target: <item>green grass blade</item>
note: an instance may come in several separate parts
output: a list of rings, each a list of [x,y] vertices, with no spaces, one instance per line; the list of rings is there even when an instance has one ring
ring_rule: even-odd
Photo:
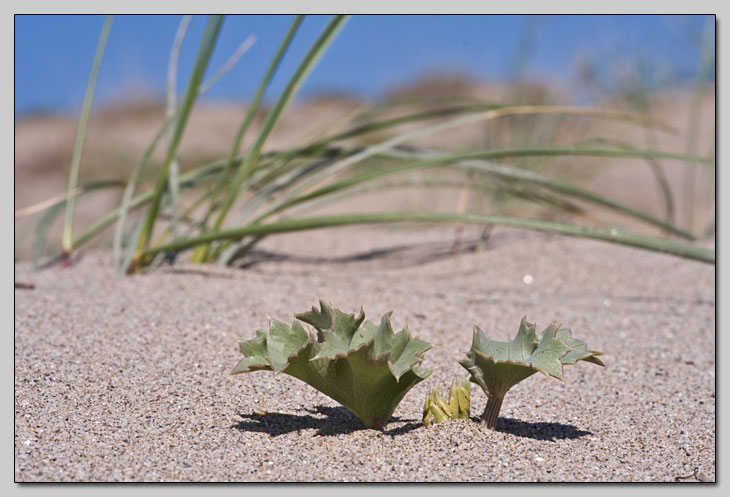
[[[585,216],[586,212],[583,208],[566,200],[532,188],[525,188],[523,184],[517,189],[498,180],[486,184],[476,183],[468,183],[465,188],[483,194],[491,194],[500,193],[526,202],[544,205],[555,210],[559,210],[574,215]],[[294,217],[299,218],[325,205],[342,201],[343,198],[350,199],[355,196],[369,194],[390,189],[417,188],[456,189],[464,187],[464,182],[432,181],[402,181],[389,183],[364,186],[352,191],[337,192],[315,201],[310,202],[303,208],[296,211]],[[244,244],[243,240],[232,243],[221,253],[216,264],[222,266],[230,265],[234,260],[243,256],[265,236],[255,236]],[[486,228],[491,228],[487,224]]]
[[[171,216],[170,220],[171,224],[171,230],[175,238],[177,237],[178,215],[178,210],[180,190],[179,185],[179,161],[177,157],[174,157],[171,163],[168,178],[168,190],[171,200],[169,204],[171,211]]]
[[[175,119],[176,109],[176,91],[177,69],[179,56],[183,42],[192,19],[192,15],[184,15],[181,20],[173,42],[168,65],[167,86],[166,119],[161,128],[143,154],[142,158],[135,166],[131,174],[120,204],[121,209],[117,224],[113,241],[113,265],[117,271],[122,273],[127,266],[122,264],[122,254],[123,234],[130,202],[138,181],[141,175],[158,143],[164,135],[168,133]],[[177,161],[173,160],[171,167],[171,173],[168,185],[172,195],[176,196],[179,191],[179,182],[177,176]],[[137,240],[128,240],[127,251],[134,250]],[[175,217],[173,213],[173,226],[175,223]],[[168,134],[168,143],[172,139]],[[125,256],[125,260],[129,257]]]
[[[176,88],[177,78],[177,72],[179,56],[183,42],[189,26],[192,19],[192,15],[185,15],[180,22],[171,51],[168,65],[167,84],[166,113],[166,119],[173,119],[176,112],[177,104]],[[179,197],[179,162],[177,153],[172,160],[168,180],[168,188],[171,199],[171,230],[175,239],[177,236],[178,209]],[[172,135],[168,132],[167,140],[169,145],[172,139]]]
[[[675,220],[675,210],[673,197],[670,184],[662,166],[657,159],[649,158],[647,162],[651,170],[656,182],[660,193],[663,199],[665,210],[665,219],[667,224],[674,224]],[[649,148],[656,149],[656,138],[653,130],[648,129],[647,132],[649,143]]]
[[[234,140],[234,143],[228,156],[225,167],[223,171],[222,178],[227,177],[227,173],[232,169],[234,160],[238,155],[245,136],[260,106],[260,103],[280,65],[281,62],[288,50],[294,37],[298,30],[305,16],[300,15],[296,16],[270,64],[245,115],[244,120],[240,127]],[[213,191],[208,209],[203,219],[202,227],[203,231],[207,231],[207,226],[208,220],[216,207],[220,194],[224,191],[226,184],[222,179],[217,185]],[[200,252],[193,258],[203,260],[206,254],[207,248],[203,247]]]
[[[665,210],[665,220],[667,224],[674,225],[675,214],[674,199],[669,182],[662,166],[656,158],[647,158],[646,161],[656,181],[659,192],[663,199]],[[606,145],[628,150],[637,150],[632,146],[625,142],[618,140],[596,139],[580,145],[583,146],[595,146]],[[657,150],[656,137],[653,129],[648,128],[645,135],[649,150]]]
[[[535,172],[492,163],[468,162],[458,165],[470,169],[475,169],[518,181],[525,181],[539,185],[561,194],[589,202],[642,221],[688,240],[696,239],[693,235],[668,222],[654,217],[624,204],[614,201],[609,198],[590,192],[575,185],[541,175]],[[635,151],[636,155],[626,157],[640,158],[644,153],[648,153],[651,161],[652,151]],[[611,154],[596,153],[596,156],[611,156]],[[564,155],[581,155],[581,150],[576,154],[568,153]],[[497,158],[498,154],[491,158]]]
[[[40,260],[43,256],[49,230],[53,222],[67,204],[65,200],[54,205],[48,209],[36,225],[34,241],[32,247],[32,264],[34,269],[38,268]]]
[[[331,143],[341,140],[384,130],[405,123],[451,116],[457,114],[479,114],[475,116],[463,116],[400,136],[362,151],[360,157],[349,157],[342,163],[332,164],[316,176],[298,185],[289,195],[293,195],[302,191],[308,186],[355,163],[392,148],[409,140],[440,132],[451,128],[474,123],[484,120],[513,115],[545,114],[550,115],[581,116],[622,121],[659,129],[671,133],[677,132],[673,128],[641,114],[560,106],[546,106],[524,105],[513,106],[486,104],[470,104],[433,109],[357,126],[304,147],[280,152],[279,161],[285,162],[297,156],[318,155],[327,150],[331,150]],[[248,201],[240,214],[241,219],[253,212],[276,192],[297,183],[302,176],[301,171],[284,171],[284,174],[277,174],[266,179],[273,182]]]
[[[127,213],[132,207],[133,200],[132,196],[141,175],[156,147],[175,121],[177,113],[164,122],[136,165],[131,174],[121,200],[119,210],[114,212],[114,218],[117,222],[113,245],[113,259],[118,270],[123,271],[123,267],[117,264],[121,257],[123,229],[126,224]],[[219,174],[224,164],[222,160],[201,166],[179,177],[176,183],[179,191],[183,182],[188,183],[201,171],[207,174]],[[128,239],[127,250],[134,250],[137,242],[135,239]],[[152,192],[147,192],[146,197],[148,202],[152,197]],[[88,230],[83,236],[84,239],[88,234]],[[133,204],[137,207],[142,204]],[[103,223],[104,229],[107,224]]]
[[[576,155],[606,157],[624,157],[639,158],[659,156],[682,160],[686,156],[652,151],[588,148],[544,148],[542,149],[511,149],[482,151],[451,155],[427,153],[425,158],[392,167],[371,171],[327,185],[312,192],[295,197],[289,196],[283,200],[275,203],[271,208],[257,218],[254,223],[260,222],[272,215],[294,205],[364,183],[385,175],[400,173],[412,170],[442,166],[448,164],[455,164],[466,169],[481,171],[512,180],[527,181],[573,197],[588,201],[634,217],[688,239],[692,239],[692,235],[660,220],[634,209],[567,183],[540,175],[531,171],[483,161],[483,160],[532,155],[549,156],[567,156]],[[414,156],[414,152],[404,152],[405,156]]]
[[[703,29],[701,45],[699,49],[698,66],[695,75],[695,82],[689,118],[687,138],[685,150],[688,155],[696,155],[697,145],[700,127],[701,101],[707,77],[712,66],[715,44],[711,35],[714,27],[714,16],[708,15]],[[693,233],[695,225],[695,205],[696,164],[688,160],[685,166],[683,184],[684,198],[686,206],[684,220],[686,229]]]
[[[214,225],[215,230],[219,230],[223,224],[231,207],[236,199],[243,185],[250,175],[265,142],[281,114],[292,99],[307,76],[314,67],[345,23],[349,16],[334,16],[300,64],[266,120],[252,149],[243,165],[238,171],[225,197]]]
[[[171,50],[168,64],[167,81],[167,88],[166,92],[167,100],[166,114],[167,118],[171,118],[177,105],[176,102],[176,88],[178,64],[181,49],[190,24],[192,20],[192,15],[184,15],[181,20],[176,33]]]
[[[27,207],[16,210],[14,214],[15,219],[31,215],[45,211],[59,203],[64,202],[69,198],[68,193],[63,193]],[[93,190],[107,188],[123,187],[126,183],[121,180],[102,180],[80,184],[71,194],[76,197]]]
[[[585,209],[563,198],[555,196],[543,191],[521,185],[519,188],[514,185],[497,180],[492,180],[488,183],[455,181],[441,181],[419,180],[409,181],[405,180],[383,183],[367,184],[351,191],[347,190],[332,193],[321,198],[317,201],[308,202],[306,206],[297,210],[292,216],[298,217],[327,205],[351,198],[351,196],[365,195],[388,190],[407,189],[444,189],[457,190],[465,188],[478,193],[492,195],[496,193],[500,193],[531,203],[542,204],[568,213],[580,215],[585,214]]]
[[[279,203],[287,202],[287,198],[300,193],[310,186],[350,166],[367,158],[381,154],[409,141],[445,131],[453,128],[513,115],[552,114],[569,115],[613,119],[661,127],[668,131],[673,131],[673,129],[640,115],[629,113],[558,106],[527,106],[520,106],[502,107],[455,118],[400,135],[360,151],[332,164],[310,175],[306,178],[300,178],[297,172],[293,172],[277,180],[274,184],[264,191],[259,193],[259,198],[252,201],[260,204],[268,200],[274,191],[290,186],[292,186],[286,198],[280,199]],[[367,128],[361,128],[363,132],[367,132]],[[275,202],[273,208],[278,207]],[[305,149],[299,152],[304,153]]]
[[[292,156],[315,152],[337,141],[341,141],[350,138],[360,137],[377,132],[384,131],[403,124],[423,121],[462,114],[472,114],[497,109],[505,108],[505,105],[485,104],[473,104],[467,105],[450,106],[436,109],[426,110],[364,124],[358,125],[352,128],[320,140],[300,149],[294,149],[288,153]]]
[[[278,161],[285,162],[297,156],[312,155],[319,155],[324,151],[333,150],[329,145],[333,142],[382,130],[405,123],[466,113],[478,115],[463,116],[401,136],[362,151],[360,157],[347,157],[342,163],[332,164],[320,173],[304,182],[298,182],[302,176],[301,171],[285,171],[265,178],[273,183],[249,200],[240,214],[240,218],[244,218],[264,203],[276,192],[298,183],[288,195],[293,195],[305,190],[310,185],[355,163],[388,150],[404,142],[448,129],[481,121],[513,115],[543,114],[573,116],[617,120],[659,129],[671,133],[677,132],[673,128],[653,119],[635,113],[631,113],[560,106],[544,106],[526,105],[510,106],[486,104],[473,104],[466,106],[462,105],[428,110],[362,125],[319,141],[305,147],[279,152]],[[487,108],[487,113],[482,112]]]
[[[487,224],[554,233],[569,236],[594,239],[670,254],[686,258],[714,264],[715,258],[714,251],[701,247],[668,239],[637,234],[617,229],[601,229],[588,226],[573,225],[529,219],[467,214],[433,213],[409,213],[360,214],[337,215],[302,219],[287,220],[264,224],[255,224],[235,229],[213,232],[149,249],[143,254],[146,258],[162,252],[167,253],[187,249],[201,243],[223,240],[237,240],[245,236],[257,236],[299,231],[364,224],[378,224],[411,222],[428,223],[449,223],[460,222],[474,224]]]
[[[167,154],[160,173],[138,242],[137,249],[139,254],[149,245],[154,225],[159,209],[161,200],[167,181],[170,165],[176,153],[191,110],[199,92],[200,85],[218,37],[223,20],[223,16],[213,15],[209,19],[198,53],[183,102],[178,113],[174,132],[168,148]],[[134,269],[131,266],[128,270]]]
[[[574,147],[551,147],[549,148],[512,148],[493,150],[487,153],[493,154],[490,158],[534,156],[586,156],[616,158],[656,158],[671,159],[681,161],[685,161],[689,160],[711,166],[714,159],[694,156],[683,154],[679,154],[650,150]]]
[[[255,36],[251,35],[246,38],[239,46],[235,52],[231,56],[216,73],[203,83],[200,90],[202,94],[208,90],[225,76],[238,62],[248,50],[252,47],[256,40]]]
[[[62,240],[62,245],[65,257],[69,258],[73,249],[72,240],[72,225],[75,201],[72,193],[77,187],[80,161],[86,130],[88,118],[90,111],[97,79],[103,56],[113,19],[113,15],[108,15],[105,19],[98,42],[86,90],[73,152],[68,187],[68,201],[66,205],[65,219]]]
[[[373,106],[369,104],[364,104],[336,121],[327,124],[324,128],[314,131],[309,138],[303,138],[300,144],[294,146],[289,150],[270,152],[261,157],[273,157],[269,164],[261,161],[257,167],[260,174],[252,174],[250,181],[250,187],[254,190],[259,190],[276,181],[282,176],[296,169],[295,160],[306,160],[305,155],[317,155],[324,153],[331,157],[331,149],[326,146],[330,139],[316,141],[322,136],[326,136],[328,130],[337,129],[341,127],[343,123],[353,121],[369,112]],[[248,202],[242,209],[241,214],[247,210],[255,210]]]
[[[659,129],[668,133],[677,134],[673,127],[639,114],[613,111],[560,106],[510,105],[482,103],[477,104],[459,105],[426,110],[361,125],[321,140],[300,149],[294,149],[287,153],[292,156],[300,154],[308,154],[319,151],[337,141],[358,137],[389,129],[402,124],[424,121],[461,114],[469,114],[490,111],[489,119],[512,115],[547,114],[580,116],[618,120]]]
[[[139,218],[134,224],[126,242],[129,247],[134,247],[134,241],[138,239],[140,235],[143,225],[144,218]],[[132,250],[126,250],[122,259],[120,267],[123,268],[129,267],[132,262],[135,252]]]
[[[480,166],[475,163],[461,166],[468,167],[487,167],[488,171],[520,179],[535,182],[553,190],[594,203],[636,218],[658,227],[689,240],[695,240],[694,236],[690,233],[681,229],[672,223],[660,220],[630,207],[591,193],[569,184],[541,176],[537,173],[525,170],[514,168],[510,171],[503,169],[510,167],[498,165],[498,169],[489,168],[485,165]],[[679,154],[670,154],[651,150],[623,149],[615,150],[581,146],[570,149],[564,149],[556,148],[546,155],[552,156],[569,155],[591,155],[594,151],[596,156],[609,157],[644,158],[651,161],[657,158],[665,158],[677,160],[685,160],[689,157]],[[534,153],[541,154],[540,149],[524,149],[517,154],[525,154],[530,155]],[[509,149],[502,151],[494,151],[492,158],[497,158],[503,153],[510,154]],[[692,158],[694,160],[705,161],[708,159]]]
[[[347,189],[333,192],[318,199],[312,199],[302,208],[297,210],[293,215],[298,218],[303,215],[327,205],[351,199],[356,196],[370,194],[387,190],[411,188],[422,189],[432,188],[437,189],[458,189],[465,188],[483,194],[491,194],[500,193],[513,196],[527,202],[542,204],[552,208],[573,214],[584,215],[584,210],[580,207],[565,200],[529,188],[515,188],[498,180],[485,183],[470,182],[466,184],[462,181],[427,181],[402,181],[385,183],[367,184],[351,191]],[[221,252],[216,263],[221,266],[227,266],[234,260],[244,255],[257,243],[265,237],[258,236],[253,238],[245,244],[241,241],[233,243]]]
[[[19,217],[45,211],[45,212],[36,225],[34,239],[32,247],[32,264],[34,268],[38,267],[40,262],[40,258],[44,255],[44,251],[47,244],[48,233],[50,228],[57,217],[66,206],[68,197],[65,195],[51,204],[45,202],[41,204],[29,207],[21,210],[20,214],[16,213],[16,218]],[[72,193],[73,197],[77,197],[96,190],[111,188],[118,188],[124,186],[123,182],[115,180],[99,181],[86,183],[78,186]]]
[[[297,194],[305,190],[310,186],[353,165],[371,157],[381,154],[411,140],[457,127],[475,123],[489,119],[489,113],[482,112],[475,114],[463,116],[397,136],[375,145],[366,148],[342,159],[329,164],[325,167],[313,169],[304,176],[299,170],[292,171],[278,179],[273,185],[258,194],[259,198],[251,201],[259,203],[267,201],[274,192],[283,188],[292,187],[287,194],[272,205],[270,212],[277,211],[280,206],[286,203]]]
[[[219,174],[225,164],[223,161],[213,162],[187,172],[180,177],[180,185],[181,189],[191,188],[205,182],[219,180]],[[123,209],[120,207],[115,209],[103,216],[86,229],[74,242],[74,247],[80,247],[92,239],[120,218]],[[150,203],[155,192],[151,190],[139,194],[128,201],[126,210],[131,211]]]
[[[121,209],[114,241],[113,255],[114,265],[119,271],[123,271],[126,265],[120,266],[123,228],[126,223],[126,217],[130,202],[137,182],[150,157],[160,140],[168,131],[177,117],[174,92],[177,71],[176,67],[182,42],[190,22],[191,16],[184,16],[180,24],[171,50],[170,63],[168,69],[168,96],[165,122],[144,153],[142,159],[136,165],[130,177],[128,187],[125,191],[121,204]],[[171,164],[168,188],[172,197],[172,214],[171,229],[174,237],[178,218],[177,214],[181,179],[179,175],[176,158]],[[218,73],[220,77],[243,55],[239,46],[239,51],[230,59]],[[127,251],[133,250],[138,241],[135,236],[129,239]],[[210,81],[208,85],[202,84],[199,90],[201,96],[215,81]],[[136,236],[140,234],[141,230],[135,230]],[[123,260],[130,260],[129,256],[125,255]],[[251,43],[244,43],[244,48],[248,47]],[[225,178],[225,174],[220,177]]]
[[[121,200],[118,219],[113,240],[113,266],[120,272],[124,272],[125,266],[120,265],[122,249],[122,240],[128,212],[130,210],[133,194],[142,172],[160,141],[170,128],[174,121],[174,117],[167,119],[143,154],[142,158],[135,166],[128,181]],[[127,246],[127,250],[135,250],[135,242],[130,240],[131,243]]]

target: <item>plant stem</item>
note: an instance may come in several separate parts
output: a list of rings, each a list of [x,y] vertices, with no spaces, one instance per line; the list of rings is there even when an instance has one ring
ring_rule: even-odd
[[[153,229],[165,188],[168,183],[168,177],[170,166],[175,156],[192,107],[199,93],[200,84],[209,61],[223,22],[223,16],[217,15],[211,15],[199,49],[194,67],[183,102],[180,108],[173,135],[168,147],[168,151],[156,184],[150,206],[146,216],[137,247],[137,257],[149,246]]]
[[[75,201],[73,193],[76,189],[78,178],[81,154],[88,120],[99,70],[114,15],[107,15],[99,39],[85,95],[78,129],[74,146],[68,188],[64,227],[62,238],[62,244],[65,260],[67,262],[73,248],[72,239],[72,224]]]
[[[122,258],[122,240],[126,223],[127,215],[131,207],[132,200],[132,196],[143,170],[147,164],[158,143],[167,132],[174,121],[172,118],[168,118],[165,122],[143,154],[142,158],[135,166],[127,182],[118,211],[119,213],[113,241],[113,265],[119,273],[123,273],[125,268],[120,265]],[[128,250],[135,250],[134,242],[130,240]],[[152,191],[148,196],[152,198]]]
[[[493,397],[489,397],[484,411],[481,417],[482,423],[486,424],[487,428],[491,429],[495,429],[498,417],[503,401],[504,397],[502,396],[500,397],[497,396]]]
[[[178,28],[172,48],[168,65],[166,109],[165,115],[167,120],[172,120],[176,112],[177,104],[176,87],[178,62],[182,44],[192,19],[192,15],[184,15]],[[177,153],[173,158],[170,167],[168,178],[168,186],[172,218],[171,225],[171,230],[173,234],[173,238],[177,238],[178,211],[179,195],[180,190],[179,185],[179,159]],[[169,127],[166,133],[168,145],[173,139],[172,131]],[[122,272],[124,268],[120,268]]]

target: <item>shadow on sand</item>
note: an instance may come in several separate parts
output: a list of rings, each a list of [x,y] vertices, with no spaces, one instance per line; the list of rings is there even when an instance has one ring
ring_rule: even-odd
[[[315,436],[334,436],[347,434],[364,429],[362,422],[344,407],[332,407],[319,406],[306,410],[312,414],[301,415],[289,414],[264,413],[238,414],[243,419],[231,427],[242,431],[266,433],[274,437],[297,431],[312,429],[316,430]],[[499,417],[496,428],[497,431],[536,440],[553,441],[564,439],[576,439],[593,433],[566,424],[551,422],[540,422],[534,423],[521,421],[511,418]],[[393,428],[385,429],[382,433],[391,437],[408,433],[424,425],[420,422],[409,421],[395,416],[390,419],[389,425]],[[473,417],[472,421],[479,422],[479,418]]]
[[[315,428],[317,436],[334,436],[351,433],[358,430],[364,429],[362,422],[348,410],[343,407],[332,407],[318,406],[308,411],[314,414],[324,415],[326,417],[317,417],[310,415],[245,414],[239,414],[243,419],[231,427],[242,431],[267,433],[272,436],[277,436],[297,431]],[[404,434],[422,425],[421,423],[409,422],[401,426],[383,431],[385,435],[394,436]],[[402,423],[406,420],[396,417],[391,417],[389,424]]]
[[[580,430],[573,426],[560,423],[550,422],[541,422],[533,423],[521,421],[511,418],[506,418],[500,417],[497,422],[496,429],[498,431],[512,434],[518,436],[537,440],[550,441],[555,441],[561,439],[577,439],[583,436],[592,435],[592,432]]]
[[[477,248],[485,248],[488,243],[487,238],[480,240],[470,240],[429,242],[414,244],[406,244],[371,250],[343,256],[306,256],[255,248],[234,266],[244,269],[254,267],[263,263],[284,261],[305,264],[343,264],[376,260],[387,265],[398,266],[405,264],[416,266],[423,265],[431,262],[464,254],[474,253]]]

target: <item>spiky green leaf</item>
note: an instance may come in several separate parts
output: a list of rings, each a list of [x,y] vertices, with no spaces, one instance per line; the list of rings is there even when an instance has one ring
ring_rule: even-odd
[[[316,334],[307,332],[296,320],[290,327],[276,320],[270,320],[270,332],[257,331],[256,339],[239,343],[243,356],[232,374],[266,370],[288,374],[303,381],[341,404],[355,414],[367,428],[381,428],[386,425],[398,404],[411,388],[430,375],[432,371],[422,371],[419,367],[425,353],[432,345],[412,337],[407,327],[397,333],[393,332],[390,322],[390,313],[384,315],[379,326],[367,321],[361,309],[358,315],[346,314],[320,300],[320,308],[296,315],[297,319],[314,327]]]
[[[604,366],[603,362],[597,357],[603,353],[587,350],[586,344],[573,338],[569,329],[561,327],[555,323],[546,328],[540,338],[536,334],[535,324],[529,323],[523,317],[516,337],[510,342],[501,342],[487,339],[481,329],[475,326],[472,347],[460,364],[470,372],[471,381],[481,386],[489,397],[502,397],[513,386],[536,372],[564,381],[563,366],[573,364],[581,360]]]

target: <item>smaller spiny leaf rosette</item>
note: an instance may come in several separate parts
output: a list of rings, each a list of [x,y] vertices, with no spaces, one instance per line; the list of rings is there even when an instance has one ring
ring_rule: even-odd
[[[359,315],[343,313],[320,300],[320,311],[313,307],[310,312],[295,315],[296,319],[314,327],[317,336],[306,330],[295,320],[291,326],[270,318],[270,334],[257,330],[255,339],[239,343],[243,357],[231,374],[237,374],[265,370],[288,374],[308,384],[341,404],[358,417],[367,428],[383,429],[400,401],[411,388],[429,376],[433,372],[418,369],[424,355],[433,345],[411,337],[408,327],[395,334],[390,325],[390,313],[384,314],[379,325],[364,321],[364,315],[361,308]]]
[[[438,390],[434,388],[428,394],[424,405],[423,416],[423,424],[428,427],[452,419],[468,419],[470,416],[470,380],[468,379],[461,381],[454,379],[449,390],[448,402],[440,396]]]
[[[467,354],[467,358],[459,362],[470,374],[470,380],[480,386],[489,398],[481,418],[488,428],[494,429],[505,394],[513,386],[537,372],[564,381],[563,366],[574,364],[581,360],[602,366],[606,365],[598,358],[603,352],[588,351],[586,344],[572,337],[570,330],[552,322],[538,340],[535,324],[528,323],[525,316],[521,322],[517,336],[510,342],[501,342],[487,339],[482,331],[475,325],[472,346]]]

